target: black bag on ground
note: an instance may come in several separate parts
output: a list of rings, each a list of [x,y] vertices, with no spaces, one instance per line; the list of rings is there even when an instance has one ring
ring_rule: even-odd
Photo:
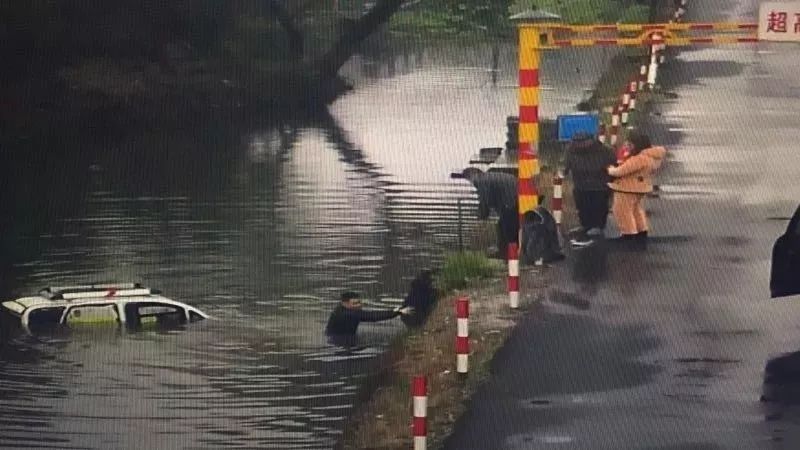
[[[557,225],[554,218],[550,212],[542,206],[538,206],[536,209],[526,212],[523,217],[522,232],[522,264],[534,264],[537,260],[542,259],[545,263],[557,261],[564,258],[560,246]]]

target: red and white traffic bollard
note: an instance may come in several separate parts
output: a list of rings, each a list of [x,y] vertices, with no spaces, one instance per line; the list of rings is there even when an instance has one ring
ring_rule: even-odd
[[[639,79],[638,84],[638,90],[644,90],[647,81],[648,73],[648,67],[646,64],[642,64],[640,67]]]
[[[563,176],[560,170],[556,172],[553,178],[553,195],[551,207],[556,224],[560,226],[562,221],[563,197]]]
[[[638,89],[638,84],[635,78],[629,82],[628,89],[629,94],[630,92],[630,99],[629,110],[635,110],[636,106],[636,100]]]
[[[615,105],[612,112],[611,122],[612,128],[612,137],[615,130],[620,126],[621,122],[621,109],[619,105]]]
[[[518,308],[519,304],[519,271],[518,248],[517,244],[513,243],[509,244],[508,253],[508,289],[509,293],[510,307],[514,309]]]
[[[652,43],[650,51],[650,65],[648,71],[648,77],[647,82],[650,89],[651,89],[655,86],[659,61],[659,51],[663,44],[663,36],[659,33],[652,33]]]
[[[610,142],[611,146],[617,145],[618,136],[620,125],[621,117],[619,109],[619,106],[614,106],[612,111],[611,122],[611,131]]]
[[[621,105],[620,109],[621,113],[620,118],[621,124],[626,125],[628,122],[630,101],[631,97],[629,93],[626,88],[626,92],[622,96],[621,101]]]
[[[607,139],[606,138],[606,129],[605,124],[600,123],[598,133],[598,139],[601,143],[605,144]]]
[[[469,341],[468,323],[469,313],[469,301],[467,297],[461,297],[456,300],[457,332],[456,343],[457,365],[457,372],[463,374],[468,373]]]
[[[414,450],[426,450],[427,426],[427,382],[425,376],[414,376],[412,384],[413,408],[413,420],[412,424],[413,440],[413,446]]]

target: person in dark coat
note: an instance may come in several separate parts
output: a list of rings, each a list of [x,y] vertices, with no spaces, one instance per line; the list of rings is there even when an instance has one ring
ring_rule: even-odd
[[[587,133],[579,132],[574,135],[566,154],[564,165],[564,175],[572,175],[573,185],[573,195],[580,222],[582,232],[589,236],[602,236],[607,223],[609,211],[610,189],[607,184],[611,179],[607,171],[607,167],[616,164],[616,156],[611,148],[606,146]],[[571,241],[574,246],[584,246],[593,243],[589,237],[582,237]]]
[[[497,225],[497,236],[498,258],[507,259],[507,252],[509,243],[518,243],[519,236],[518,181],[516,176],[501,172],[484,172],[476,168],[468,168],[463,171],[463,177],[470,181],[476,189],[479,198],[478,213],[478,219],[483,220],[488,219],[490,213],[493,209],[499,218]]]
[[[407,306],[398,307],[390,309],[366,311],[362,309],[362,305],[358,293],[348,291],[343,293],[340,298],[340,304],[334,309],[329,317],[326,329],[326,334],[330,335],[349,336],[355,335],[360,322],[375,322],[387,320],[403,315],[409,315],[414,313],[414,308]]]
[[[422,326],[426,320],[437,300],[437,295],[433,280],[434,271],[426,269],[421,271],[410,284],[409,291],[404,300],[403,306],[411,307],[414,311],[414,315],[404,315],[400,318],[405,325],[412,328]]]
[[[565,258],[561,250],[559,240],[558,227],[552,214],[544,206],[540,205],[533,210],[527,212],[523,215],[522,234],[522,257],[521,261],[525,264],[536,264],[540,261],[545,264],[559,261]],[[545,198],[541,195],[540,199],[543,203]]]

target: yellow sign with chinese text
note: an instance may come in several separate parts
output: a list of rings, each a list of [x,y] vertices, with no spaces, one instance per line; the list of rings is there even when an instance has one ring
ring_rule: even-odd
[[[766,41],[800,42],[800,1],[793,2],[764,2],[760,4],[758,23],[758,39]]]

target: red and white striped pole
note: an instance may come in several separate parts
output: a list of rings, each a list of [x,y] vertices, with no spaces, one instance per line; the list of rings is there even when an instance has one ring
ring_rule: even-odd
[[[611,131],[610,144],[613,146],[617,144],[618,135],[619,131],[621,117],[620,115],[619,106],[615,106],[612,112],[611,127],[612,125]]]
[[[560,226],[562,221],[563,198],[563,175],[559,169],[553,177],[553,191],[552,208],[553,216],[557,225]]]
[[[605,144],[607,140],[606,137],[606,129],[605,124],[600,123],[598,133],[598,139],[601,143]]]
[[[456,301],[457,331],[456,343],[457,365],[457,372],[463,374],[467,373],[468,369],[469,345],[468,320],[469,316],[469,301],[467,297],[459,297]]]
[[[638,85],[637,81],[634,77],[629,83],[628,87],[628,91],[630,94],[630,99],[629,110],[635,110],[636,106],[636,100],[638,89]]]
[[[645,89],[643,88],[645,88],[648,76],[648,65],[643,63],[640,67],[639,79],[638,84],[638,88],[640,91]]]
[[[621,98],[621,124],[625,125],[628,123],[630,102],[631,98],[630,92],[628,91],[626,85],[626,89]]]
[[[663,37],[659,32],[651,34],[653,43],[651,46],[650,55],[650,63],[648,71],[648,77],[647,82],[651,90],[655,86],[659,61],[659,49],[661,48]]]
[[[518,248],[516,243],[510,243],[508,250],[508,289],[509,293],[510,307],[514,309],[518,308],[519,304],[519,271]]]
[[[427,426],[427,379],[423,376],[414,376],[412,384],[413,408],[413,421],[412,425],[413,439],[413,446],[414,450],[426,450]]]

